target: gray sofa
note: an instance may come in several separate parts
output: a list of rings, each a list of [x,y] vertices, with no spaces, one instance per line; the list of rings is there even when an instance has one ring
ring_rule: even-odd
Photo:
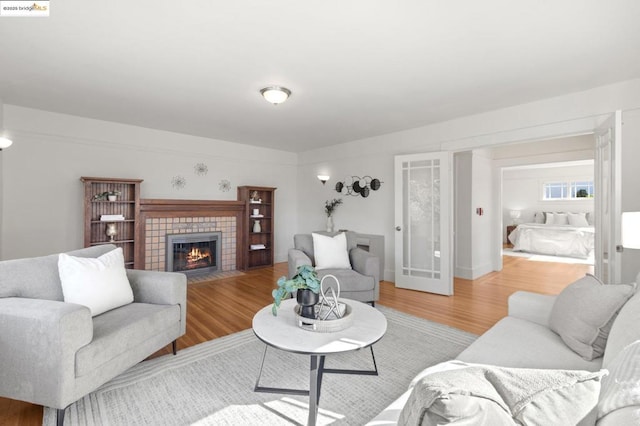
[[[357,234],[353,232],[346,232],[347,248],[352,269],[323,269],[317,271],[320,279],[329,274],[334,275],[340,283],[340,297],[371,303],[376,302],[379,298],[380,264],[380,258],[362,249],[357,247]],[[298,268],[303,265],[310,265],[315,266],[313,239],[311,234],[295,234],[294,239],[294,248],[288,251],[288,278],[294,277]],[[317,232],[323,235],[333,236],[339,233]]]
[[[640,339],[640,290],[621,309],[612,326],[606,345],[604,355],[591,361],[587,361],[569,348],[558,335],[549,328],[550,315],[556,296],[544,295],[526,292],[516,292],[508,299],[508,316],[503,318],[459,355],[456,359],[465,363],[486,364],[504,367],[598,371],[602,368],[608,368],[618,353],[628,345]],[[367,424],[370,426],[396,425],[411,393],[411,387]],[[597,422],[597,426],[607,426],[640,424],[640,404],[619,409],[603,417]],[[425,371],[417,376],[424,376]]]
[[[175,340],[186,332],[186,278],[184,274],[134,270],[126,270],[134,295],[134,302],[106,312],[92,318],[90,310],[85,306],[63,302],[63,294],[57,266],[58,254],[43,257],[2,261],[0,267],[0,396],[58,409],[58,424],[62,424],[66,407],[171,342],[175,353]],[[70,252],[72,256],[94,258],[115,249],[115,245],[103,245]]]

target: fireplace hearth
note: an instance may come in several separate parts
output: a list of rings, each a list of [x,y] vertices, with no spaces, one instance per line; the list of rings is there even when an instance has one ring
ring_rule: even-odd
[[[202,232],[198,233],[178,234],[166,234],[166,270],[172,272],[181,272],[187,275],[193,275],[214,272],[220,270],[220,265],[222,232]]]

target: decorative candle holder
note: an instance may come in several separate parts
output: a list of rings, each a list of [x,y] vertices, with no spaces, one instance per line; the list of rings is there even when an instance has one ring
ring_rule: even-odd
[[[114,223],[108,223],[106,226],[106,230],[105,232],[108,237],[110,237],[110,242],[114,242],[116,238],[113,238],[117,235],[117,231],[116,224]]]

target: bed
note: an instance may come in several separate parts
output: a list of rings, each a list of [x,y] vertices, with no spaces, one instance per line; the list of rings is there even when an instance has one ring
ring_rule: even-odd
[[[514,231],[508,236],[509,240],[513,245],[513,251],[521,251],[541,254],[581,258],[588,258],[592,253],[594,249],[594,227],[589,226],[556,225],[549,224],[528,223],[518,225]]]

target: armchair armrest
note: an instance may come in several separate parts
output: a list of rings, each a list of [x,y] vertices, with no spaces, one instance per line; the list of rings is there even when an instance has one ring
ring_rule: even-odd
[[[288,279],[292,278],[297,272],[298,268],[303,265],[312,265],[311,259],[302,251],[294,248],[288,250]]]
[[[93,322],[89,308],[80,305],[48,300],[10,297],[0,299],[0,340],[2,344],[0,348],[0,396],[27,401],[56,408],[64,408],[68,401],[63,401],[65,394],[74,389],[75,371],[75,353],[82,347],[90,343],[93,337]]]
[[[181,313],[181,323],[182,335],[186,332],[187,287],[187,280],[185,275],[181,273],[139,270],[127,269],[127,275],[133,291],[134,297],[134,302],[143,303],[169,305],[180,305]]]
[[[551,311],[555,302],[556,296],[546,295],[523,291],[519,291],[512,294],[508,300],[508,315],[530,321],[548,327]]]
[[[365,250],[356,247],[350,250],[349,255],[352,268],[357,272],[363,275],[374,277],[375,283],[379,283],[380,279],[380,272],[379,259],[377,256],[370,253]]]

